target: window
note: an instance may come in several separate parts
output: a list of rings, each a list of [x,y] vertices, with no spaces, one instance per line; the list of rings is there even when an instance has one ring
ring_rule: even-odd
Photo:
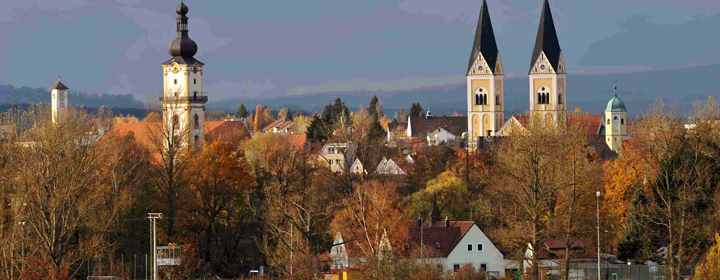
[[[179,126],[179,117],[176,115],[175,114],[172,118],[172,124],[173,128],[178,128]]]
[[[559,104],[563,104],[562,102],[563,98],[562,97],[563,93],[563,89],[562,87],[558,87],[558,96],[557,103]]]
[[[444,269],[443,265],[437,265],[437,269],[441,271],[445,270]]]
[[[483,245],[482,243],[478,243],[477,246],[477,251],[483,251]]]
[[[193,118],[193,125],[194,129],[199,129],[199,118],[198,114],[195,114]]]
[[[197,83],[196,79],[193,79],[193,83],[196,84],[197,84]]]
[[[473,244],[467,244],[467,250],[468,252],[472,252],[473,250]]]
[[[496,94],[495,97],[496,105],[501,105],[501,98],[500,94]]]
[[[438,242],[435,243],[435,248],[437,249],[441,249],[441,244]]]
[[[487,271],[487,264],[485,263],[481,263],[480,266],[480,270],[483,271]]]
[[[196,135],[194,137],[194,142],[197,144],[199,141],[199,137],[200,136]]]
[[[550,92],[549,88],[545,87],[541,87],[538,89],[537,96],[537,104],[550,104]]]
[[[475,92],[475,105],[488,105],[487,100],[488,102],[488,91],[483,88],[477,88]]]
[[[177,85],[177,79],[174,79],[174,84]]]
[[[611,124],[610,123],[610,119],[608,117],[607,121],[607,125]]]
[[[621,119],[621,124],[624,125],[624,118]]]
[[[408,250],[410,249],[410,244],[408,243],[403,244],[405,245],[405,249]]]
[[[329,159],[327,160],[329,165],[332,165],[332,161],[333,163],[332,159]]]
[[[453,264],[453,271],[456,272],[460,269],[460,264]]]

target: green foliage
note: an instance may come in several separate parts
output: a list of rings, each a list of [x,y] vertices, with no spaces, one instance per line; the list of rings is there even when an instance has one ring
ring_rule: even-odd
[[[469,199],[471,196],[464,181],[458,177],[456,173],[452,171],[447,171],[440,174],[435,178],[428,181],[426,188],[417,192],[406,198],[406,204],[410,205],[412,213],[412,217],[427,217],[432,209],[432,198],[436,195],[439,209],[443,217],[447,217],[452,220],[469,219],[467,214]]]
[[[409,112],[408,113],[410,117],[422,117],[424,112],[422,107],[421,107],[419,103],[413,103],[410,108]]]
[[[244,104],[242,102],[239,106],[235,115],[236,118],[245,118],[248,116],[248,112]]]

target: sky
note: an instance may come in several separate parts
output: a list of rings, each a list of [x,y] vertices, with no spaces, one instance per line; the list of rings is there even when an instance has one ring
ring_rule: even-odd
[[[206,64],[204,71],[205,88],[211,99],[275,98],[325,92],[390,91],[464,83],[464,77],[482,0],[373,0],[353,1],[319,0],[307,1],[187,0],[190,35],[200,48],[195,57]],[[178,0],[4,0],[0,8],[0,84],[36,87],[50,87],[60,72],[63,82],[73,89],[90,93],[132,94],[142,101],[158,96],[163,88],[161,63],[169,59],[167,46],[175,37],[175,10]],[[550,0],[551,6],[567,69],[571,75],[595,75],[655,71],[720,64],[718,28],[720,24],[720,0],[606,0],[600,1]],[[543,0],[487,0],[506,77],[524,77],[527,73]]]

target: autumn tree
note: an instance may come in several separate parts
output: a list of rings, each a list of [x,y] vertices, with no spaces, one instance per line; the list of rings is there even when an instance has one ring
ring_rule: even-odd
[[[401,108],[397,110],[394,114],[393,119],[393,121],[398,123],[402,123],[407,121],[407,117],[405,113],[405,109],[401,107]]]
[[[344,208],[337,212],[332,222],[332,231],[341,233],[343,239],[353,242],[359,253],[367,259],[380,261],[388,255],[398,254],[404,250],[404,243],[408,236],[408,228],[403,225],[408,218],[402,208],[401,201],[396,192],[397,185],[393,183],[383,185],[377,181],[370,181],[356,187],[350,196],[342,200]],[[382,270],[368,271],[377,278],[382,278]],[[380,269],[383,266],[372,266]]]
[[[720,279],[720,236],[716,232],[715,237],[715,245],[712,246],[706,256],[704,261],[697,265],[695,269],[695,276],[691,279],[698,280],[705,280]]]
[[[432,208],[432,200],[437,197],[437,204],[442,215],[452,220],[470,220],[470,204],[472,201],[472,196],[463,180],[453,171],[447,171],[442,173],[436,178],[429,180],[426,188],[415,193],[410,196],[405,198],[406,202],[412,210],[412,217],[428,217]]]
[[[89,126],[89,117],[84,111],[69,108],[58,123],[53,123],[41,113],[30,112],[35,122],[35,126],[21,133],[14,139],[16,147],[11,153],[4,155],[7,159],[6,166],[12,174],[5,183],[11,194],[8,203],[16,210],[11,223],[24,222],[25,256],[23,261],[27,270],[23,271],[27,278],[62,279],[75,278],[86,260],[98,252],[102,252],[109,248],[103,241],[120,211],[120,202],[116,199],[128,196],[114,191],[112,186],[103,184],[103,164],[100,149],[93,146],[90,136],[98,127]]]
[[[264,118],[263,120],[264,115],[263,112],[264,112],[263,108],[261,104],[258,104],[254,112],[255,112],[254,124],[253,129],[256,133],[260,133],[264,125]]]
[[[198,236],[204,236],[203,246],[199,248],[199,255],[208,263],[217,263],[223,254],[222,252],[233,248],[223,248],[217,246],[218,235],[215,230],[224,225],[236,211],[235,207],[243,204],[236,200],[243,198],[242,193],[251,187],[254,182],[253,176],[250,172],[250,167],[244,156],[243,150],[238,150],[234,144],[219,139],[212,143],[208,143],[200,154],[189,162],[190,176],[189,185],[192,196],[188,206],[188,211],[194,223],[191,227],[195,230]]]

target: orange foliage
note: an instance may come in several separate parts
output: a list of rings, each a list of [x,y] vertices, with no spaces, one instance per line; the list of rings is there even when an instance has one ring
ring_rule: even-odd
[[[605,171],[605,190],[603,206],[603,211],[612,227],[617,234],[615,241],[619,239],[623,229],[629,205],[632,201],[633,194],[638,187],[642,185],[645,174],[648,169],[643,167],[642,153],[635,142],[638,139],[630,138],[623,146],[622,155],[619,159],[605,163],[604,167]]]
[[[383,184],[377,181],[370,181],[356,187],[351,196],[342,201],[347,207],[337,213],[331,225],[334,232],[340,232],[344,240],[354,241],[350,247],[359,249],[360,253],[367,258],[381,256],[382,252],[389,250],[396,252],[404,250],[404,243],[408,238],[408,229],[406,225],[404,212],[401,208],[400,200],[395,191],[397,187],[396,183]]]

